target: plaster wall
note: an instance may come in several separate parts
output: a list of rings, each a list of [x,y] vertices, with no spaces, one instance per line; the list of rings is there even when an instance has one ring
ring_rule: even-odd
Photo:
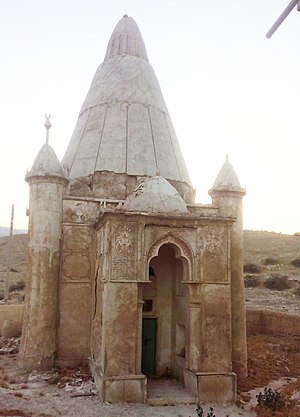
[[[92,279],[94,275],[95,255],[95,233],[94,229],[87,225],[73,224],[63,224],[63,231],[62,260],[59,293],[59,313],[58,336],[58,363],[62,365],[74,365],[86,362],[90,355],[91,317]]]
[[[203,317],[200,337],[201,353],[199,370],[202,372],[229,372],[232,370],[231,355],[231,303],[230,286],[217,284],[204,284],[202,288],[203,297],[202,301],[203,305]]]
[[[230,258],[231,282],[232,306],[232,348],[233,370],[238,376],[238,378],[243,378],[247,376],[247,352],[246,329],[246,315],[245,296],[243,266],[243,221],[242,198],[245,193],[242,189],[241,191],[212,191],[213,201],[219,208],[221,215],[237,218],[232,226],[231,235]]]
[[[109,282],[104,284],[102,303],[103,308],[102,317],[102,332],[103,354],[101,358],[98,358],[105,372],[105,377],[116,376],[123,376],[136,374],[136,358],[137,352],[136,350],[138,326],[137,283],[113,283]]]

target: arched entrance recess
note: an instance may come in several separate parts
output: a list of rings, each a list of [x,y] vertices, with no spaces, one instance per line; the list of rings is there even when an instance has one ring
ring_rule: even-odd
[[[141,284],[141,296],[144,302],[143,306],[142,343],[142,373],[147,375],[166,376],[174,377],[183,382],[183,372],[186,366],[188,331],[188,293],[185,281],[191,281],[191,253],[187,244],[181,240],[177,240],[172,236],[168,236],[154,244],[150,250],[148,259],[149,271],[149,282]]]

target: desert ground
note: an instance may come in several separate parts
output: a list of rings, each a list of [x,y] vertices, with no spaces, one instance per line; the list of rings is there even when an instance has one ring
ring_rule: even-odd
[[[195,417],[202,414],[197,413],[195,404],[183,404],[171,406],[153,406],[138,404],[117,404],[101,403],[98,397],[88,369],[53,370],[45,374],[34,373],[26,374],[19,368],[17,356],[19,339],[6,339],[0,337],[0,416],[47,417],[65,416],[100,417],[116,416],[175,417]],[[255,416],[300,417],[300,334],[291,334],[286,326],[275,334],[265,334],[249,332],[247,337],[248,345],[248,378],[238,384],[238,398],[236,406],[219,406],[212,404],[203,404],[203,417],[220,417]],[[298,267],[296,262],[300,255],[300,236],[295,236],[259,231],[244,231],[244,265],[246,306],[248,311],[270,311],[276,314],[287,313],[294,317],[300,316],[300,260]],[[14,235],[11,255],[10,288],[10,303],[22,303],[24,299],[24,285],[26,278],[26,247],[28,240],[28,235]],[[256,396],[259,392],[263,393],[265,387],[270,387],[274,393],[278,392],[285,402],[279,411],[272,411],[269,407],[258,407]],[[3,285],[7,269],[7,237],[0,237],[0,298],[3,298]],[[209,414],[212,406],[213,413]]]

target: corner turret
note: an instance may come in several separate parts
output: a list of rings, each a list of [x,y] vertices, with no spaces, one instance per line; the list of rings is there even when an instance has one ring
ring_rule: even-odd
[[[48,116],[46,122],[46,142],[42,147],[37,156],[30,171],[26,173],[25,179],[29,184],[30,189],[29,208],[29,236],[28,259],[28,273],[26,291],[27,302],[25,306],[20,354],[22,364],[25,369],[44,369],[51,368],[54,363],[56,348],[57,318],[58,312],[58,291],[60,256],[63,194],[68,183],[66,176],[53,150],[49,144],[49,129],[52,127]]]
[[[242,201],[243,197],[246,193],[245,189],[241,187],[238,177],[233,167],[229,162],[228,156],[226,156],[226,161],[223,165],[214,183],[213,188],[209,191],[213,204],[218,206],[220,216],[236,218],[232,227],[230,243],[231,265],[231,281],[232,315],[232,352],[233,370],[237,375],[238,379],[244,379],[247,375],[247,352],[246,329],[246,317],[245,296],[243,266],[243,216]]]

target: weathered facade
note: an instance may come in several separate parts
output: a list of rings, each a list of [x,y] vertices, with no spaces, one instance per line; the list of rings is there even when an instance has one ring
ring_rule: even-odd
[[[203,401],[235,401],[236,377],[245,377],[247,373],[247,359],[242,258],[242,198],[245,194],[231,165],[226,160],[210,192],[213,205],[197,205],[194,201],[194,192],[169,115],[137,25],[132,18],[124,16],[116,27],[109,42],[104,62],[98,68],[80,113],[71,141],[61,164],[48,142],[43,146],[26,178],[30,188],[29,229],[30,234],[28,280],[20,358],[25,369],[44,369],[54,365],[73,366],[85,363],[90,364],[101,399],[112,402],[122,401],[147,402],[147,378],[153,376],[169,376],[178,379],[197,398]]]

